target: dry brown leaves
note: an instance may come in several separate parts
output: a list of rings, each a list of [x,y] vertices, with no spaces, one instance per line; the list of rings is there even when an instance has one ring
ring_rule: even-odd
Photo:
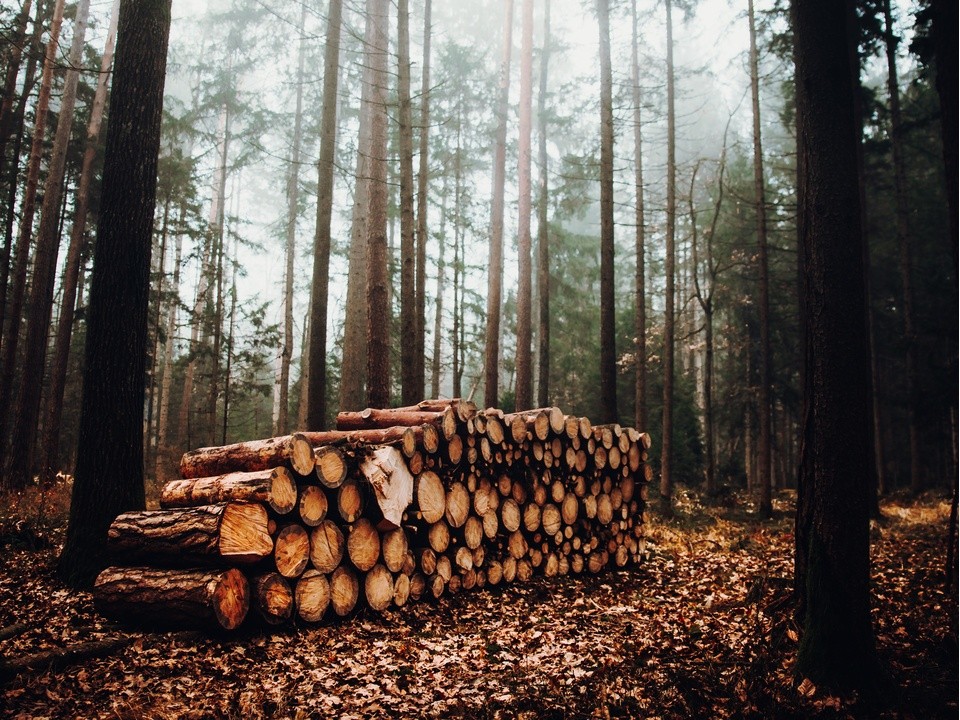
[[[236,718],[381,717],[574,718],[655,717],[854,717],[861,711],[852,700],[801,692],[791,670],[798,637],[789,600],[793,540],[789,507],[782,503],[778,519],[763,524],[745,516],[743,509],[704,509],[693,500],[677,520],[652,527],[649,561],[639,568],[592,577],[569,577],[462,594],[379,614],[365,612],[345,622],[266,635],[256,629],[225,638],[139,633],[132,645],[106,658],[88,661],[54,672],[33,669],[0,686],[0,713],[8,717]],[[951,629],[955,612],[942,587],[946,524],[942,504],[932,502],[889,507],[889,524],[874,533],[876,627],[881,653],[901,691],[886,715],[923,718],[957,716],[956,641]],[[0,628],[24,621],[37,623],[25,635],[0,641],[0,653],[4,658],[127,633],[94,613],[89,595],[66,592],[53,581],[54,549],[26,549],[14,543],[0,555]]]

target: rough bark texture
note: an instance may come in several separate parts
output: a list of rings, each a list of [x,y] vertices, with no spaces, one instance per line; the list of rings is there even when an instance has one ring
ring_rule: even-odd
[[[416,270],[415,292],[416,296],[416,309],[414,371],[415,381],[414,385],[419,394],[423,394],[425,387],[426,268],[426,250],[429,239],[428,234],[428,220],[429,146],[428,139],[430,114],[429,109],[432,0],[425,0],[424,6],[423,53],[420,98],[419,158],[417,197]]]
[[[484,366],[485,406],[496,407],[498,403],[499,373],[500,321],[502,297],[504,192],[506,151],[506,139],[509,104],[510,66],[512,45],[513,0],[504,0],[503,33],[499,79],[499,93],[497,109],[498,124],[495,145],[492,207],[491,213],[487,302]]]
[[[160,498],[161,508],[186,507],[226,502],[257,502],[267,504],[278,514],[285,514],[292,511],[297,501],[297,489],[292,476],[284,467],[270,470],[230,473],[212,477],[175,480],[164,485]]]
[[[415,403],[422,398],[422,384],[417,384],[417,340],[416,266],[413,170],[413,133],[411,117],[410,83],[409,22],[409,0],[398,0],[398,108],[400,168],[400,224],[401,242],[400,247],[401,269],[400,309],[401,355],[401,401],[405,404]]]
[[[342,5],[341,0],[331,0],[328,8],[324,62],[323,108],[321,112],[320,155],[318,162],[318,185],[317,218],[314,251],[313,278],[311,289],[311,311],[309,339],[307,425],[309,429],[318,430],[326,428],[326,366],[327,320],[334,166],[336,145],[336,116]]]
[[[665,272],[666,276],[663,351],[663,394],[660,492],[662,509],[667,516],[672,516],[672,460],[674,361],[675,239],[676,211],[675,124],[672,12],[672,0],[666,0],[667,68],[667,164]]]
[[[387,68],[389,25],[388,5],[386,0],[367,0],[367,23],[373,27],[371,41],[367,48],[367,61],[371,69],[369,106],[370,118],[368,226],[366,230],[368,259],[367,286],[367,405],[385,408],[390,405],[390,333],[391,315],[388,296],[387,209]]]
[[[538,326],[538,364],[537,405],[544,406],[549,404],[550,347],[550,261],[548,215],[549,194],[547,177],[548,161],[546,138],[547,128],[547,84],[550,50],[550,0],[546,0],[544,7],[544,31],[539,80],[538,109],[538,140],[539,188],[538,211]]]
[[[144,505],[143,468],[143,416],[150,256],[167,46],[170,21],[170,0],[122,0],[98,228],[91,283],[77,463],[67,535],[59,566],[60,576],[73,587],[91,582],[104,563],[103,550],[107,527],[118,513]]]
[[[98,575],[94,588],[94,601],[100,613],[152,628],[162,626],[236,629],[244,621],[250,604],[250,588],[247,580],[239,570],[172,570],[137,567],[108,567]]]
[[[41,479],[50,478],[57,467],[64,391],[73,326],[81,261],[84,245],[94,160],[97,153],[115,42],[120,0],[114,0],[108,32],[103,53],[101,67],[89,120],[80,177],[75,193],[75,204],[69,244],[61,288],[61,302],[51,368],[50,387],[39,446]],[[162,451],[164,443],[160,442],[157,448]],[[164,393],[164,402],[168,401],[168,393]],[[179,271],[179,255],[175,271]],[[168,333],[172,349],[172,333]]]
[[[518,258],[516,368],[516,407],[525,408],[533,405],[531,340],[532,286],[531,238],[531,211],[532,99],[533,15],[533,0],[523,0],[520,63],[519,148],[518,185],[519,191],[518,214]]]
[[[760,493],[759,512],[764,518],[772,514],[771,439],[771,404],[770,395],[772,363],[771,359],[769,305],[769,285],[766,208],[761,132],[758,56],[756,37],[756,27],[753,0],[748,0],[751,90],[753,118],[753,160],[758,260],[758,296],[760,331],[760,373],[758,399],[759,444],[758,455]]]
[[[639,57],[639,39],[636,0],[632,0],[631,6],[632,34],[631,56],[632,96],[634,114],[635,211],[636,232],[635,249],[636,264],[635,275],[635,323],[634,327],[635,343],[635,427],[641,430],[648,428],[646,389],[646,321],[645,272],[645,215],[642,144],[642,124]]]
[[[600,422],[609,423],[618,421],[616,382],[616,363],[614,277],[613,156],[614,146],[612,92],[612,75],[610,49],[609,0],[597,0],[600,37],[600,253]]]
[[[878,683],[869,597],[869,512],[871,445],[869,424],[871,409],[867,349],[856,154],[857,130],[854,116],[846,6],[826,0],[791,4],[796,75],[798,158],[798,218],[802,260],[804,341],[807,360],[804,399],[804,421],[800,480],[806,512],[798,514],[797,543],[805,542],[806,564],[798,578],[805,594],[804,628],[798,656],[797,673],[824,687],[869,691]]]

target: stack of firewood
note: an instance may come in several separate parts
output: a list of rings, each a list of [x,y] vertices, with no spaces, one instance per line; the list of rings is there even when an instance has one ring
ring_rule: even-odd
[[[95,597],[104,614],[158,624],[240,626],[251,605],[269,625],[294,620],[317,622],[327,615],[345,616],[362,604],[377,610],[423,598],[528,579],[537,573],[548,577],[625,566],[640,559],[643,552],[643,514],[650,471],[646,464],[649,435],[617,425],[592,426],[588,419],[566,416],[557,407],[507,414],[495,409],[480,411],[468,400],[428,400],[412,407],[339,413],[336,431],[312,432],[190,451],[181,459],[181,477],[163,487],[159,509],[121,514],[109,529],[108,544],[118,564],[103,571],[96,581]]]

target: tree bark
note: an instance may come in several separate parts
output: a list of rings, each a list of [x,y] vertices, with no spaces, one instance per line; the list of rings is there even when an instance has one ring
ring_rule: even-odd
[[[371,68],[369,96],[370,128],[369,162],[370,174],[367,234],[368,259],[367,288],[368,321],[367,326],[367,405],[375,407],[386,407],[390,405],[390,311],[388,295],[386,223],[387,225],[387,68],[389,15],[387,0],[367,0],[367,24],[372,27],[371,43],[367,47],[367,61]]]
[[[549,405],[550,347],[550,261],[548,214],[548,160],[546,140],[547,126],[547,86],[550,49],[550,0],[545,0],[544,11],[544,32],[539,81],[538,110],[539,197],[538,206],[538,308],[539,312],[538,325],[538,365],[537,404],[542,407]]]
[[[636,224],[635,254],[636,258],[635,285],[635,323],[634,327],[635,343],[635,427],[643,431],[648,428],[646,377],[646,322],[645,273],[645,216],[642,141],[641,102],[639,56],[639,39],[636,0],[631,1],[632,37],[631,52],[632,98],[634,109],[634,141]]]
[[[600,277],[600,397],[599,421],[605,423],[618,422],[616,383],[616,338],[615,321],[613,183],[614,140],[612,94],[612,75],[610,51],[609,0],[597,0],[597,6],[600,34]]]
[[[532,378],[531,328],[532,290],[531,235],[532,74],[533,38],[533,0],[523,0],[522,9],[520,68],[519,133],[518,200],[518,267],[515,408],[525,408],[533,405]]]
[[[493,193],[491,209],[487,303],[487,320],[485,332],[484,375],[485,395],[485,405],[492,408],[498,406],[500,330],[502,295],[504,194],[505,179],[506,140],[509,105],[510,68],[512,45],[513,0],[504,0],[503,31],[499,77],[499,93],[497,109],[498,124],[495,145],[493,176]]]
[[[327,385],[326,381],[327,321],[334,169],[336,145],[336,117],[342,7],[342,0],[330,0],[327,21],[324,63],[323,107],[321,113],[321,126],[320,157],[318,161],[318,185],[317,218],[314,251],[313,280],[311,288],[311,310],[309,339],[307,422],[309,429],[318,430],[325,428],[327,415],[326,397]]]
[[[400,330],[403,340],[400,344],[401,384],[401,400],[403,404],[412,404],[422,399],[422,384],[417,385],[417,340],[416,263],[413,170],[413,133],[411,115],[410,84],[409,17],[409,0],[398,0],[398,108],[400,168],[400,199],[401,267]]]
[[[16,86],[25,44],[27,39],[26,30],[30,15],[32,0],[25,0],[21,8],[16,21],[16,29],[11,39],[10,51],[4,85],[3,99],[0,105],[0,178],[4,177],[6,170],[6,148],[8,140],[13,132],[14,124],[13,102],[16,95]]]
[[[287,181],[287,194],[288,208],[286,230],[284,291],[284,332],[280,360],[280,371],[278,381],[278,410],[274,426],[274,434],[279,435],[287,432],[288,426],[290,369],[293,350],[293,324],[294,260],[296,252],[296,227],[298,214],[299,192],[299,173],[301,149],[302,121],[302,103],[307,35],[306,30],[307,8],[305,4],[301,10],[296,99],[293,141],[290,166]]]
[[[446,196],[447,190],[445,177],[441,203],[441,212],[437,269],[437,279],[435,301],[435,309],[433,338],[431,396],[437,398],[440,394],[441,361],[440,363],[442,329],[442,317],[445,267],[444,262],[445,236]]]
[[[0,369],[0,407],[9,408],[14,404],[14,386],[26,287],[31,242],[36,204],[36,197],[54,69],[64,8],[64,0],[57,0],[50,28],[50,35],[45,51],[40,91],[34,113],[35,120],[26,180],[24,188],[17,245],[14,257],[13,279],[7,311],[8,321],[3,341]],[[0,413],[0,468],[7,469],[9,460],[16,455],[7,444],[8,423],[12,413]],[[4,471],[3,484],[9,487],[14,487],[11,476]]]
[[[428,227],[429,146],[428,139],[430,114],[429,110],[432,0],[424,0],[423,56],[421,79],[418,186],[417,191],[416,274],[415,296],[416,300],[416,311],[414,365],[414,386],[417,390],[417,394],[422,394],[425,388],[426,284],[426,249],[429,242]]]
[[[750,64],[753,125],[753,160],[758,258],[758,295],[760,331],[760,372],[758,402],[758,419],[759,423],[758,456],[760,495],[758,511],[761,517],[768,518],[772,515],[771,440],[771,408],[770,389],[773,381],[770,337],[768,247],[760,113],[758,55],[756,37],[756,27],[753,0],[748,0],[748,11],[750,46]]]
[[[875,691],[879,682],[870,609],[869,581],[870,399],[864,295],[856,150],[857,136],[851,79],[847,6],[820,0],[813,2],[794,2],[791,7],[796,75],[798,159],[798,219],[802,253],[804,342],[807,361],[804,397],[804,430],[800,481],[807,512],[798,513],[797,544],[805,543],[806,564],[796,579],[805,595],[804,628],[798,656],[797,673],[824,688]]]
[[[93,164],[98,148],[115,41],[119,11],[119,0],[114,0],[98,81],[87,129],[86,143],[79,180],[75,194],[75,204],[70,238],[61,289],[61,303],[50,376],[50,386],[39,447],[41,479],[50,479],[58,463],[63,400],[76,305],[79,274],[84,246],[90,195],[90,185],[93,178]],[[179,256],[175,273],[179,270]],[[164,392],[165,403],[168,393]]]
[[[673,453],[674,339],[676,190],[675,143],[675,99],[673,56],[672,0],[666,0],[667,82],[667,168],[665,272],[666,276],[663,351],[663,395],[660,492],[662,509],[667,518],[673,515],[672,505],[673,483],[672,473]]]
[[[916,326],[912,263],[912,237],[910,228],[905,165],[903,150],[903,131],[897,66],[897,39],[894,33],[890,0],[884,0],[882,7],[884,19],[884,40],[888,74],[887,79],[890,119],[890,136],[893,162],[896,227],[903,309],[904,338],[906,345],[906,365],[907,415],[910,457],[910,485],[912,492],[919,493],[923,488],[923,472],[918,421],[920,411],[919,348]]]
[[[118,513],[144,506],[142,432],[150,256],[167,46],[170,23],[170,0],[122,0],[97,237],[89,309],[77,463],[66,539],[59,563],[59,574],[70,586],[88,585],[103,566],[107,526]]]

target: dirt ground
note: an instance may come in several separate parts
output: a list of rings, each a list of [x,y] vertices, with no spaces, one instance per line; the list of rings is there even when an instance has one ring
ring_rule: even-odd
[[[130,631],[97,615],[89,594],[69,592],[57,583],[53,572],[62,532],[55,518],[25,523],[22,501],[9,501],[0,506],[0,633],[17,623],[30,623],[25,632],[0,641],[0,716],[30,718],[314,718],[409,717],[532,718],[721,718],[860,717],[868,712],[855,697],[826,697],[792,675],[798,640],[790,599],[793,545],[791,496],[779,496],[775,520],[756,522],[746,499],[732,494],[724,507],[703,507],[692,493],[681,490],[677,520],[651,522],[648,561],[638,567],[599,575],[545,579],[445,597],[378,614],[365,610],[344,621],[316,627],[294,627],[270,633],[253,626],[231,636]],[[920,501],[884,503],[885,521],[873,528],[874,612],[879,651],[892,685],[886,708],[869,714],[894,718],[957,718],[958,708],[956,607],[943,586],[949,500],[929,495]],[[127,644],[105,655],[53,669],[41,666],[12,674],[6,665],[29,654],[97,640],[119,640]]]

